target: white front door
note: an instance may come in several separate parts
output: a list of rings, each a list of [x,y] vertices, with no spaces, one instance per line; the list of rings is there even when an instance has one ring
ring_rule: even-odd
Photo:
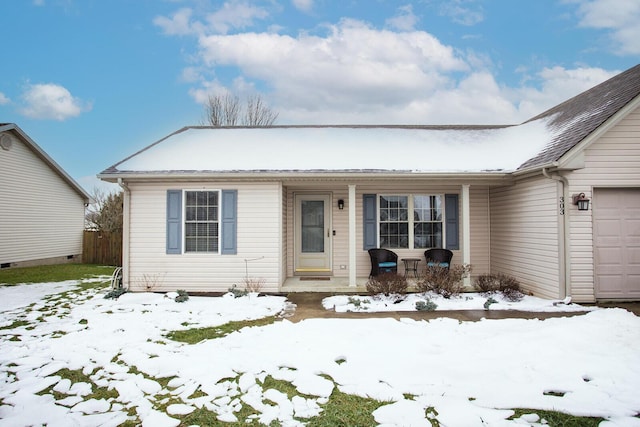
[[[295,272],[300,273],[318,273],[331,271],[331,196],[327,194],[297,194],[295,198]]]

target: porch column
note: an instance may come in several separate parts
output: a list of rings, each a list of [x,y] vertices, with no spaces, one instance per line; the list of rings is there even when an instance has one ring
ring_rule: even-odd
[[[462,260],[463,264],[471,265],[470,233],[470,192],[470,184],[463,184],[462,187]],[[464,278],[464,283],[465,287],[469,287],[471,284],[471,278],[469,276]]]
[[[348,187],[348,237],[349,245],[348,243],[349,263],[349,286],[355,287],[357,286],[356,279],[356,273],[357,269],[356,260],[356,243],[357,245],[356,236],[356,185],[350,184]]]

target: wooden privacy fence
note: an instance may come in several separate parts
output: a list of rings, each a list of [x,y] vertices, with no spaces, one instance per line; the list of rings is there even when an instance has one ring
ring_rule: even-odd
[[[83,238],[83,253],[82,257],[83,263],[92,264],[122,266],[122,232],[110,232],[85,230]]]

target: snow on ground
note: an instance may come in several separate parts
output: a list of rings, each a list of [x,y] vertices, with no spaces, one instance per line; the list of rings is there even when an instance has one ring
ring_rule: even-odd
[[[337,295],[323,299],[324,308],[338,312],[373,312],[396,311],[416,311],[416,303],[426,303],[430,301],[436,304],[435,311],[446,310],[482,310],[486,309],[495,310],[509,310],[539,312],[560,312],[591,311],[598,307],[589,307],[571,303],[570,298],[562,300],[550,300],[524,295],[520,301],[510,301],[499,293],[494,293],[490,295],[484,295],[480,293],[465,293],[449,298],[445,298],[431,292],[423,294],[412,294],[383,296],[357,296]],[[491,297],[492,301],[487,302]]]
[[[202,407],[216,413],[219,420],[235,421],[238,409],[247,404],[258,412],[257,418],[266,425],[275,420],[282,426],[301,426],[305,420],[318,414],[336,386],[344,392],[389,402],[374,412],[375,420],[383,426],[430,426],[424,411],[434,407],[441,426],[475,426],[543,425],[534,409],[546,409],[607,418],[606,426],[640,426],[638,387],[640,383],[640,318],[623,309],[598,309],[583,315],[543,320],[508,319],[465,322],[444,318],[427,321],[383,319],[309,319],[294,323],[284,319],[267,326],[246,328],[227,336],[190,345],[169,340],[165,335],[172,330],[223,324],[231,320],[258,318],[279,313],[287,304],[285,297],[192,297],[183,304],[156,293],[125,294],[116,301],[102,298],[106,291],[90,290],[64,297],[52,295],[43,298],[42,285],[20,285],[20,293],[0,293],[0,314],[5,326],[0,332],[0,426],[48,425],[53,426],[117,426],[133,416],[145,426],[178,426],[180,417]],[[290,399],[285,393],[261,386],[267,376],[292,383],[301,394]],[[93,382],[72,382],[55,374],[62,368],[81,369]],[[103,398],[92,396],[98,386],[118,391],[118,397]],[[512,408],[533,408],[530,414],[511,421]],[[57,402],[51,393],[39,393],[53,386]],[[28,297],[35,305],[23,305]],[[167,385],[157,380],[170,379]]]

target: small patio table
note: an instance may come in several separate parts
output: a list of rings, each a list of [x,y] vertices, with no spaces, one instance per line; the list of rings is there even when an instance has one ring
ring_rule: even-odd
[[[402,260],[404,264],[404,277],[407,278],[409,272],[413,272],[415,278],[418,278],[418,264],[420,260],[420,258],[402,258]]]

